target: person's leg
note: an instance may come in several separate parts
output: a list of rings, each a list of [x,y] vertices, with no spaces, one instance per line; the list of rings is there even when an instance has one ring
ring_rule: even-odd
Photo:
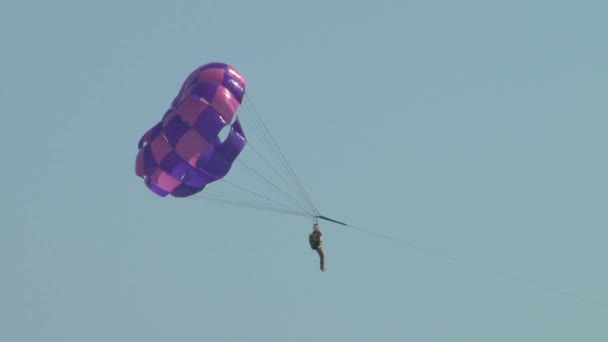
[[[324,268],[325,262],[325,258],[323,249],[320,246],[317,250],[318,253],[320,258],[320,269],[323,271],[325,271],[325,266]]]

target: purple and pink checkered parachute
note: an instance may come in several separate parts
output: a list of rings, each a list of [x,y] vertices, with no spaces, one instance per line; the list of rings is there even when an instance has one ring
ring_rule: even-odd
[[[188,197],[192,196],[225,204],[316,218],[320,217],[310,198],[262,119],[250,102],[245,100],[245,79],[235,68],[227,64],[215,62],[203,65],[197,68],[187,77],[178,93],[161,119],[141,137],[138,146],[135,171],[153,193],[159,196]],[[246,138],[243,124],[246,117],[248,125]],[[247,146],[254,153],[247,155],[243,149]],[[241,164],[242,168],[232,168],[235,163]],[[227,188],[218,185],[226,184]]]
[[[246,145],[246,138],[236,113],[245,93],[245,79],[232,66],[222,63],[211,63],[199,67],[188,76],[162,120],[144,134],[138,145],[139,151],[136,158],[136,174],[143,178],[148,188],[159,196],[171,195],[177,197],[186,197],[197,193],[204,189],[207,184],[219,180],[228,173],[233,163]],[[220,131],[228,125],[232,126],[226,139],[222,140],[219,135]]]

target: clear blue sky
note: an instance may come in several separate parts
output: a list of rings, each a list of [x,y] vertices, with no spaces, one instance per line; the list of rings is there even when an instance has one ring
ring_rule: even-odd
[[[134,174],[135,145],[143,132],[162,116],[187,74],[200,64],[217,60],[234,64],[247,78],[249,95],[322,213],[375,232],[603,302],[608,302],[606,265],[608,232],[608,101],[608,2],[604,1],[202,1],[7,1],[0,5],[0,91],[2,178],[0,249],[0,340],[9,342],[206,341],[505,341],[607,341],[607,309],[339,226],[323,224],[328,261],[327,272],[319,272],[317,256],[306,245],[311,220],[193,200],[155,197]]]

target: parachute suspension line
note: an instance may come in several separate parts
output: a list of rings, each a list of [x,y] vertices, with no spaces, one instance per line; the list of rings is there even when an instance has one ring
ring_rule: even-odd
[[[218,198],[212,196],[206,195],[204,196],[198,196],[194,198],[200,200],[226,204],[231,206],[262,210],[280,213],[288,215],[306,217],[310,217],[310,215],[305,214],[298,212],[294,212],[261,205],[257,205],[249,202],[243,202]]]
[[[251,149],[257,159],[262,161],[281,181],[282,186],[270,180],[268,176],[259,169],[255,169],[246,163],[246,153],[234,161],[238,164],[259,182],[245,182],[246,186],[239,185],[222,177],[218,183],[226,183],[233,189],[222,189],[226,191],[219,191],[213,188],[215,185],[208,186],[206,191],[196,194],[197,199],[217,202],[229,205],[276,212],[290,215],[306,217],[314,217],[317,212],[298,179],[294,177],[295,173],[277,150],[279,150],[259,115],[245,105],[241,108],[253,115],[240,115],[241,121],[247,124],[251,123],[252,129],[248,130],[248,143],[245,151]],[[257,138],[275,162],[274,166],[258,149],[252,138]],[[267,189],[271,190],[269,195],[260,189],[260,182]],[[242,118],[252,118],[251,122]],[[277,162],[281,168],[276,167]],[[275,196],[270,196],[273,192]]]
[[[261,202],[257,202],[250,199],[237,196],[233,194],[220,192],[214,192],[211,190],[209,190],[204,193],[198,194],[197,198],[211,200],[235,206],[252,207],[263,209],[272,209],[273,211],[277,211],[295,213],[300,213],[299,211],[288,209],[281,207]]]
[[[243,195],[238,195],[227,192],[220,191],[211,189],[207,190],[204,194],[201,194],[201,197],[205,197],[210,198],[210,197],[244,203],[245,202],[253,205],[264,206],[270,208],[298,213],[306,214],[306,212],[299,209],[290,207],[284,204],[262,195],[237,185],[237,184],[225,182],[249,194],[252,194],[260,198],[264,199],[268,202],[251,198]],[[211,196],[204,196],[205,194]]]
[[[307,192],[287,159],[281,150],[261,117],[257,111],[252,101],[246,93],[245,96],[247,100],[245,105],[251,107],[252,117],[256,119],[261,127],[261,131],[264,135],[270,148],[268,149],[273,152],[288,176],[293,180],[296,186],[300,189],[300,193],[303,198],[309,205],[313,211],[316,209],[311,198]]]
[[[307,216],[312,216],[299,202],[295,201],[296,205],[278,201],[230,181],[223,177],[220,181],[229,185],[238,191],[236,194],[231,192],[218,190],[211,188],[215,185],[208,186],[205,192],[201,192],[195,196],[209,200],[215,200],[234,205],[252,207],[262,209],[273,209],[273,211],[290,212],[288,213],[301,214]],[[256,172],[251,169],[252,174]],[[260,177],[265,178],[264,177],[258,174]],[[256,197],[249,196],[251,195]]]
[[[268,166],[274,173],[276,175],[287,185],[292,192],[297,193],[298,193],[297,185],[294,185],[294,183],[285,178],[285,177],[280,171],[267,160],[257,148],[255,148],[253,144],[251,144],[247,146],[250,149],[264,162],[264,164]]]
[[[306,209],[301,206],[291,207],[284,203],[279,202],[268,197],[260,194],[251,190],[249,190],[243,187],[231,182],[227,180],[224,180],[224,182],[234,187],[251,194],[257,197],[262,198],[270,202],[272,202],[276,204],[280,207],[297,212],[303,213],[305,214],[309,214],[306,210]]]
[[[285,214],[313,218],[314,221],[319,214],[300,180],[268,129],[262,118],[253,105],[252,101],[245,95],[247,100],[242,102],[241,110],[245,111],[247,115],[239,115],[241,122],[252,127],[246,129],[248,142],[240,158],[235,159],[235,164],[239,164],[241,171],[246,170],[248,174],[253,176],[253,182],[243,181],[246,185],[239,185],[226,178],[221,178],[221,182],[229,185],[233,188],[222,191],[215,190],[211,183],[204,192],[198,193],[196,197],[201,200],[212,201],[234,206],[263,210]],[[257,167],[263,165],[273,171],[269,172],[279,177],[274,179]],[[250,166],[248,156],[254,157],[256,168]],[[246,153],[249,148],[254,154]],[[268,189],[269,193],[263,190]]]
[[[298,192],[294,190],[294,185],[290,184],[280,172],[255,148],[252,137],[255,136],[256,130],[253,129],[249,131],[248,143],[245,149],[252,149],[259,159],[260,159],[276,174],[287,184],[291,191],[287,191],[281,188],[276,184],[248,165],[245,161],[245,153],[239,160],[238,158],[235,162],[243,166],[245,170],[249,171],[250,174],[253,175],[266,186],[277,193],[282,195],[281,198],[289,200],[293,206],[298,207],[300,211],[308,213],[310,216],[312,213],[312,209],[305,209],[307,206],[305,201],[299,196],[297,196]],[[294,196],[298,197],[301,199],[294,198]],[[241,121],[246,122],[246,119]]]
[[[229,184],[236,188],[240,189],[245,193],[232,193],[230,192],[217,190],[212,188],[215,185],[208,185],[205,191],[197,194],[194,196],[201,198],[205,198],[209,200],[215,199],[220,200],[224,203],[228,201],[239,203],[246,203],[252,205],[265,207],[294,212],[306,213],[301,209],[296,209],[274,200],[239,186],[233,183],[223,180],[224,182]],[[251,194],[259,198],[252,198],[247,194]],[[259,199],[262,198],[268,202]],[[272,202],[274,203],[267,203]]]
[[[277,161],[282,169],[285,176],[280,177],[288,186],[294,194],[296,194],[309,206],[311,211],[315,208],[302,190],[302,186],[298,183],[297,179],[293,177],[293,171],[290,171],[289,165],[285,163],[277,151],[279,147],[274,144],[272,139],[260,118],[254,111],[245,105],[250,115],[251,121],[251,125],[256,128],[252,132],[259,133],[258,137],[271,155],[273,160]],[[249,144],[253,151],[264,160],[266,160],[268,166],[276,173],[281,174],[277,169],[270,164],[254,146],[256,144]],[[249,122],[247,119],[242,121]]]
[[[286,196],[288,200],[290,200],[292,204],[296,205],[299,208],[305,212],[308,212],[308,210],[304,209],[306,207],[299,201],[293,197],[288,193],[281,189],[265,177],[248,165],[241,160],[236,161],[260,180],[273,189],[282,194]]]

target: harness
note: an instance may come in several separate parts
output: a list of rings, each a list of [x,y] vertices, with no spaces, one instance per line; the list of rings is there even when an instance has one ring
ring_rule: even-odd
[[[311,247],[311,249],[316,250],[320,247],[321,247],[322,243],[321,237],[317,234],[312,234],[312,232],[309,236],[309,243]]]

